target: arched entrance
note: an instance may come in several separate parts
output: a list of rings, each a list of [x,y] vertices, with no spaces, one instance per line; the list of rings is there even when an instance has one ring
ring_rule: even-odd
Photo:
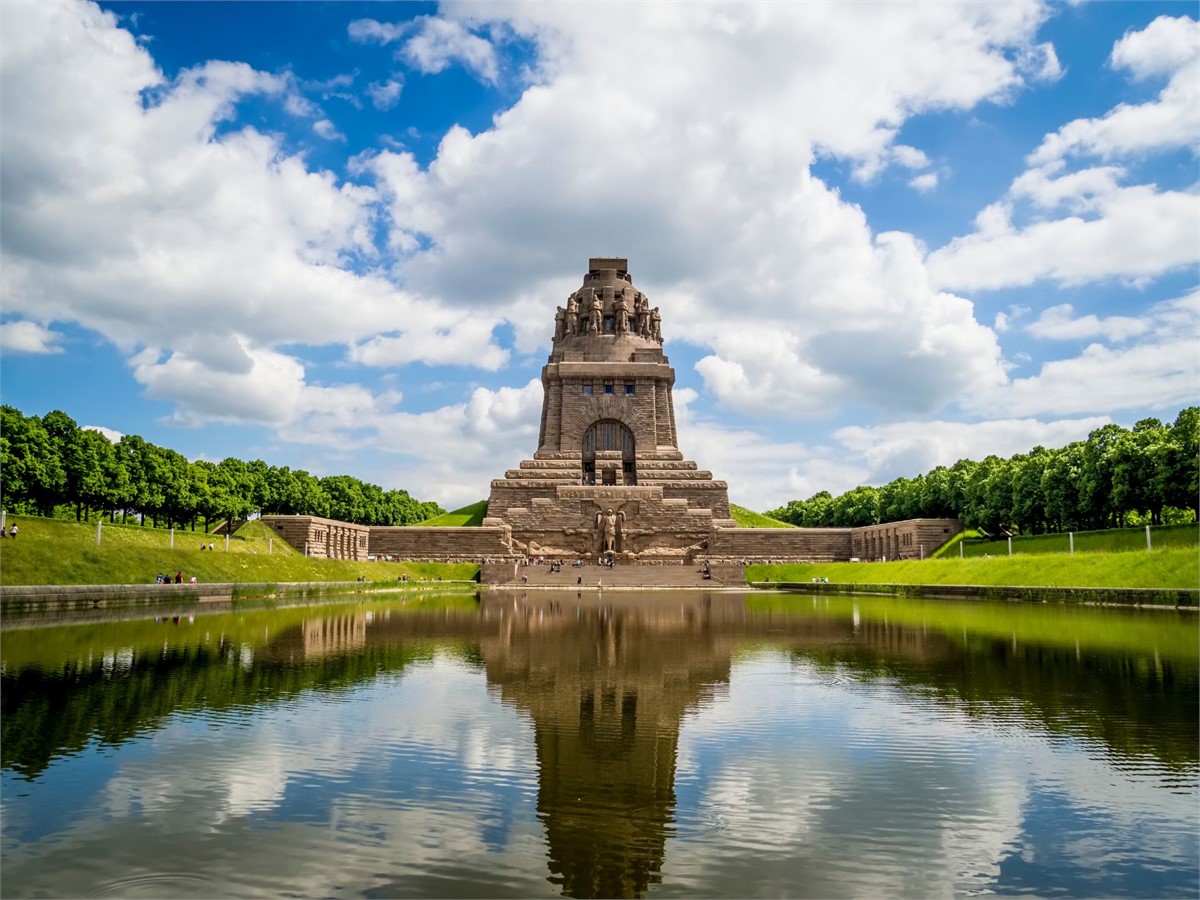
[[[597,453],[606,452],[621,452],[622,481],[624,485],[636,485],[635,442],[633,434],[628,427],[616,420],[599,420],[588,428],[583,437],[582,446],[583,474],[583,483],[593,485],[597,483]],[[602,466],[600,472],[600,484],[616,484],[615,469],[611,466]]]

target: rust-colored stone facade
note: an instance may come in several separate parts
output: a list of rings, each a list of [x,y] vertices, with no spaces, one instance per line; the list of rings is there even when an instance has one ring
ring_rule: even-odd
[[[492,482],[486,518],[481,528],[363,527],[309,517],[263,517],[288,540],[311,555],[332,557],[484,562],[485,581],[516,578],[516,560],[537,557],[679,566],[703,560],[730,572],[745,563],[923,558],[962,529],[956,520],[914,520],[860,528],[796,529],[740,529],[730,516],[727,485],[685,458],[678,447],[672,395],[675,375],[662,349],[662,315],[633,284],[624,258],[592,258],[582,284],[555,313],[553,347],[542,373],[544,395],[537,448],[534,455]]]

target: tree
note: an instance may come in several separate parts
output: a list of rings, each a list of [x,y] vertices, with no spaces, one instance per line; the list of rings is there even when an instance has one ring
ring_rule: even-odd
[[[859,486],[832,500],[833,520],[832,525],[840,527],[853,527],[876,524],[880,521],[879,489],[869,486]]]
[[[65,472],[50,436],[40,419],[36,417],[26,417],[13,407],[3,405],[0,409],[0,485],[6,504],[15,508],[28,503],[41,515],[50,516],[65,487]]]
[[[1084,463],[1084,443],[1076,442],[1051,454],[1043,468],[1041,488],[1043,498],[1045,518],[1052,531],[1078,530],[1083,520],[1080,492],[1080,477]]]

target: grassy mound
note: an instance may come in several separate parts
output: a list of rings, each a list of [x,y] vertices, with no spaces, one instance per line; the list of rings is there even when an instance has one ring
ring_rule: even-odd
[[[177,529],[172,543],[170,531],[129,525],[103,524],[99,546],[96,542],[97,525],[11,515],[7,523],[19,525],[19,539],[0,541],[0,582],[9,585],[72,584],[126,584],[153,583],[158,572],[172,575],[182,571],[185,582],[194,574],[200,582],[260,582],[355,581],[361,575],[371,582],[393,582],[406,573],[411,580],[473,580],[480,569],[475,564],[401,563],[311,559],[303,556],[259,521],[248,522],[226,542],[225,537]],[[214,550],[200,550],[200,545],[212,542]]]
[[[1103,552],[1144,551],[1146,547],[1145,527],[1077,532],[1073,535],[1075,552]],[[1157,526],[1151,528],[1151,543],[1155,549],[1196,548],[1200,543],[1200,530],[1195,523],[1179,525]],[[1067,533],[1013,537],[1013,554],[1048,554],[1069,552],[1070,539]],[[977,537],[963,540],[963,556],[975,557],[1007,555],[1007,539],[991,541]]]
[[[453,511],[447,512],[416,524],[422,526],[447,527],[477,527],[481,525],[487,510],[488,500],[482,500],[478,502]]]
[[[754,528],[790,528],[795,527],[790,524],[768,517],[731,503],[730,505],[731,517],[737,522],[737,527]]]
[[[863,563],[827,563],[747,566],[748,582],[811,582],[814,577],[845,584],[928,584],[1081,587],[1129,587],[1195,589],[1200,585],[1200,559],[1194,549],[1164,549],[1138,552],[1015,555],[1001,557],[960,559],[954,556],[937,559]]]

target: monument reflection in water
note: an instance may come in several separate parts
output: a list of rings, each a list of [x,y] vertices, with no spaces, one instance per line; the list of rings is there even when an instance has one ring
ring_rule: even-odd
[[[4,895],[243,896],[575,896],[921,896],[978,891],[1073,896],[1195,896],[1197,889],[1197,633],[1195,616],[1156,612],[695,593],[589,595],[500,592],[434,609],[392,601],[28,630],[6,620],[2,646],[3,839],[0,890]]]
[[[671,834],[675,803],[675,774],[681,719],[728,683],[734,636],[719,626],[744,617],[743,598],[718,595],[649,602],[642,598],[621,603],[619,593],[609,603],[580,605],[569,598],[513,602],[498,635],[480,641],[489,684],[499,687],[502,699],[528,713],[534,722],[539,774],[538,813],[545,826],[552,879],[571,897],[625,897],[639,895],[660,878],[666,838]],[[501,596],[489,605],[502,608],[512,602]]]

